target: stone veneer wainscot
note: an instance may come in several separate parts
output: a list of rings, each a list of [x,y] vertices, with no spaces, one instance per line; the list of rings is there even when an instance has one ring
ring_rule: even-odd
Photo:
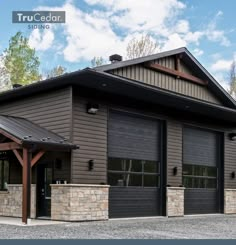
[[[169,217],[185,216],[184,215],[184,192],[185,188],[183,187],[167,187],[167,193],[166,191],[167,196],[166,200],[167,200],[166,204],[167,206],[166,210],[168,218]]]
[[[22,217],[22,184],[8,184],[8,190],[4,191],[0,191],[0,216],[18,217]],[[31,218],[35,218],[36,216],[36,185],[32,183],[31,188]]]
[[[103,220],[108,220],[108,203],[109,185],[97,185],[75,184],[51,184],[51,220],[76,221],[80,221]]]
[[[227,214],[236,214],[236,189],[225,189],[224,192],[224,213]]]

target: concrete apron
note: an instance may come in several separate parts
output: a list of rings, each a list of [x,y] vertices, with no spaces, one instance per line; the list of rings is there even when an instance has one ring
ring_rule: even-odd
[[[34,226],[47,225],[51,225],[62,224],[66,222],[58,221],[47,220],[33,219],[29,219],[27,225],[23,223],[22,222],[22,218],[8,217],[4,217],[0,216],[0,224],[10,225],[21,226]]]

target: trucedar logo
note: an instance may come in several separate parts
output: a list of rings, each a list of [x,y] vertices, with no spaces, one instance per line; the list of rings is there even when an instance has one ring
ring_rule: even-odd
[[[31,23],[38,24],[42,24],[51,23],[49,24],[56,23],[65,23],[66,19],[66,16],[65,11],[13,11],[12,14],[12,23],[16,23],[33,24]]]

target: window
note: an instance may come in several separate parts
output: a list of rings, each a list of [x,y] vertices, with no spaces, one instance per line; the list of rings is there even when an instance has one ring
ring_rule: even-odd
[[[194,165],[190,165],[184,164],[183,167],[183,185],[187,188],[217,188],[217,168],[215,167],[206,166]]]
[[[0,159],[0,190],[5,190],[7,189],[7,185],[9,182],[9,164],[8,160],[4,159]]]
[[[154,187],[158,187],[159,185],[159,163],[155,161],[141,160],[132,159],[110,158],[108,160],[108,183],[112,186],[131,186]]]

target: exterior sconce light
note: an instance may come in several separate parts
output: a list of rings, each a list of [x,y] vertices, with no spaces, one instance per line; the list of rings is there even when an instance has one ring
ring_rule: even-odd
[[[175,167],[173,169],[173,175],[176,176],[178,171],[178,169],[179,168]]]
[[[94,160],[89,160],[88,163],[88,170],[91,171],[94,169]]]
[[[96,114],[99,108],[99,105],[97,104],[88,103],[87,106],[87,113],[90,114]]]
[[[236,132],[233,132],[229,134],[229,136],[230,140],[235,141],[236,139]]]
[[[235,179],[235,172],[234,170],[231,174],[231,178],[234,179]]]

